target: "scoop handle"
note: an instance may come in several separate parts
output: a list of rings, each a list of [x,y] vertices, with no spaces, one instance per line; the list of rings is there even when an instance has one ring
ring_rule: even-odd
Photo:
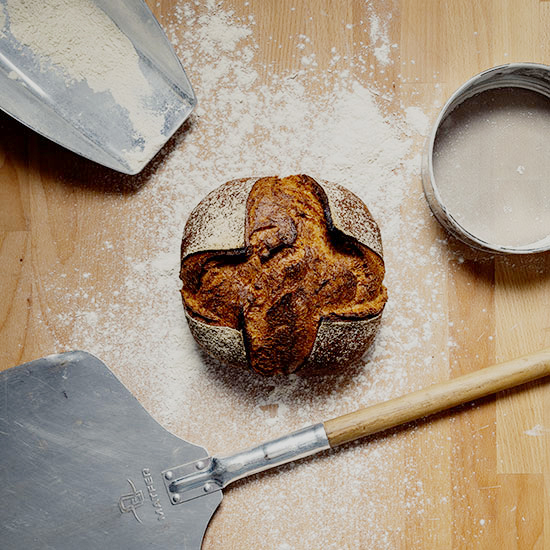
[[[550,375],[550,348],[523,356],[506,362],[481,369],[475,372],[384,402],[340,416],[324,422],[324,426],[330,446],[333,447],[446,410],[459,405]]]

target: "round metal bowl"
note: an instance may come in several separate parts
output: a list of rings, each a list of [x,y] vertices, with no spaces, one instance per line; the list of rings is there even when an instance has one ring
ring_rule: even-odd
[[[422,160],[422,176],[424,192],[429,205],[438,221],[452,234],[465,243],[473,247],[487,252],[507,254],[531,254],[550,250],[550,226],[546,237],[533,243],[517,246],[504,246],[486,241],[473,234],[462,226],[442,199],[434,174],[434,146],[438,132],[443,122],[450,113],[464,101],[484,91],[500,88],[521,88],[536,92],[550,98],[550,66],[532,63],[511,63],[489,69],[473,77],[455,91],[444,106],[436,120],[427,141]]]

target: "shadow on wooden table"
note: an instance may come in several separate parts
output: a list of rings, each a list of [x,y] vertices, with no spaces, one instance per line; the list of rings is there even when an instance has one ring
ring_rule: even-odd
[[[299,371],[295,374],[266,377],[252,371],[222,364],[201,350],[206,378],[223,393],[231,391],[240,399],[257,403],[262,410],[267,413],[271,412],[276,416],[278,404],[304,406],[315,406],[318,398],[328,399],[337,397],[350,385],[359,385],[369,387],[373,384],[373,373],[369,366],[370,356],[377,342],[360,360],[345,367],[334,366],[334,373],[313,374],[309,373],[304,374]],[[315,419],[319,421],[324,419]]]
[[[152,160],[139,174],[132,176],[119,173],[82,157],[66,149],[31,130],[8,115],[0,111],[0,155],[5,154],[5,162],[10,162],[19,173],[23,172],[39,178],[42,183],[50,182],[99,193],[133,194],[146,185],[166,158],[185,141],[193,125],[193,117],[189,118]]]
[[[476,279],[479,283],[494,285],[497,280],[500,287],[507,288],[512,286],[516,288],[527,288],[533,285],[541,284],[550,278],[550,252],[545,252],[533,254],[493,254],[472,248],[445,231],[440,225],[439,228],[440,239],[445,242],[450,254],[450,269],[460,270]],[[438,223],[433,218],[433,223]]]

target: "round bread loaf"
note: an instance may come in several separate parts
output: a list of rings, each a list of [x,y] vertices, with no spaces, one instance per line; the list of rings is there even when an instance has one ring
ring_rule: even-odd
[[[233,180],[224,184],[207,195],[192,212],[185,226],[181,252],[182,297],[190,329],[197,342],[210,354],[223,362],[248,368],[265,375],[294,372],[300,369],[317,371],[338,370],[361,356],[373,341],[387,297],[386,289],[383,285],[384,267],[379,229],[364,203],[350,191],[336,184],[298,175],[284,178],[270,177]]]

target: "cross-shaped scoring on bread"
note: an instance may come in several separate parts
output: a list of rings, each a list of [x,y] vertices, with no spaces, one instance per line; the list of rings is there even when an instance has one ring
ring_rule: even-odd
[[[186,311],[192,318],[209,325],[224,326],[242,331],[249,367],[263,374],[287,373],[294,372],[305,364],[313,349],[321,319],[363,320],[380,315],[387,299],[386,289],[382,284],[384,269],[383,259],[369,247],[332,226],[327,197],[321,185],[307,175],[282,178],[272,177],[260,178],[254,183],[246,201],[245,248],[239,251],[231,250],[204,251],[184,256],[180,275],[183,282],[182,295]],[[365,215],[371,216],[363,204]]]

